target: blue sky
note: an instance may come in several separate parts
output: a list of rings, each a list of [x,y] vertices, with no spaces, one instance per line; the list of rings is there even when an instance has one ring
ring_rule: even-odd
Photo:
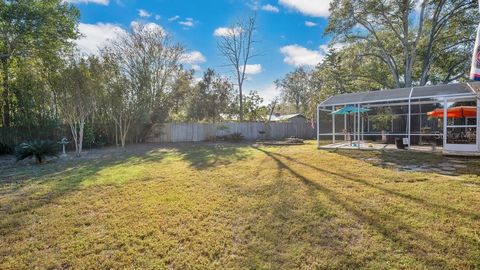
[[[267,102],[280,92],[273,87],[273,81],[298,66],[311,67],[323,59],[329,38],[322,35],[328,21],[329,0],[168,0],[68,0],[81,10],[81,23],[79,27],[84,36],[78,43],[80,49],[86,53],[96,53],[98,47],[103,45],[106,40],[115,36],[115,32],[121,29],[129,29],[131,24],[137,22],[156,24],[170,33],[174,39],[185,46],[190,56],[185,67],[198,69],[196,76],[201,77],[203,71],[209,67],[226,76],[231,76],[229,68],[225,67],[226,62],[217,50],[216,41],[223,28],[227,27],[237,19],[247,16],[253,11],[257,11],[257,27],[256,38],[259,42],[254,49],[262,54],[250,61],[248,80],[245,85],[246,91],[257,90]]]

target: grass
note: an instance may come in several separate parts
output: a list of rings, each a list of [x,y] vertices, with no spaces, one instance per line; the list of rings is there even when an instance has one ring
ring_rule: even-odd
[[[152,149],[144,153],[114,155],[100,159],[48,163],[40,166],[5,166],[0,177],[0,269],[48,269],[163,268],[186,269],[192,268],[309,269],[365,268],[374,269],[396,268],[467,269],[480,268],[480,179],[476,171],[466,171],[455,177],[426,173],[400,172],[379,167],[357,159],[359,155],[372,155],[394,161],[390,153],[347,151],[339,153],[317,150],[313,142],[304,146],[256,148],[248,145],[231,145],[191,144]],[[443,157],[416,153],[401,162],[440,162]],[[472,165],[478,166],[478,160],[472,160]]]

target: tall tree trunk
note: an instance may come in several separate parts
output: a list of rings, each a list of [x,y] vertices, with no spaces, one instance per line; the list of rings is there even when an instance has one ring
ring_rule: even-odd
[[[9,127],[10,125],[10,106],[9,87],[9,83],[8,58],[3,58],[2,61],[3,82],[3,106],[2,110],[3,114],[3,126],[5,127]]]
[[[116,127],[116,130],[118,126],[118,130],[120,139],[121,146],[124,150],[126,142],[126,138],[130,124],[131,119],[122,119],[124,118],[120,115],[119,117],[114,119]]]
[[[411,66],[412,68],[413,59],[411,54],[411,48],[412,46],[409,41],[409,30],[410,32],[409,25],[409,0],[403,0],[401,6],[402,11],[403,33],[403,39],[401,36],[401,44],[403,45],[404,63],[404,87],[411,87],[412,81],[412,71]]]
[[[121,141],[122,147],[124,150],[126,142],[126,138],[128,131],[130,123],[130,120],[124,120],[123,122],[123,126],[121,128]]]
[[[78,138],[77,127],[76,123],[69,123],[70,128],[71,130],[72,136],[74,140],[76,154],[78,155]]]
[[[433,13],[430,33],[428,39],[426,50],[425,54],[423,58],[422,69],[420,80],[420,86],[423,86],[427,84],[429,78],[429,74],[431,66],[432,58],[433,45],[436,39],[436,36],[438,32],[438,28],[439,18],[445,4],[447,0],[441,0],[435,8]]]
[[[69,124],[75,144],[76,156],[79,157],[81,156],[83,145],[83,135],[85,123],[83,119],[82,121],[76,122]]]
[[[413,59],[414,56],[410,54],[409,50],[408,52],[406,52],[405,71],[405,80],[404,87],[408,88],[412,86],[412,82],[413,64],[414,60]]]
[[[240,108],[239,117],[239,121],[242,122],[243,120],[243,112],[244,114],[243,107],[243,82],[240,81],[240,78],[239,81],[239,100],[240,98],[239,103]]]
[[[77,156],[81,156],[83,147],[83,141],[84,127],[85,123],[84,120],[82,120],[79,125],[80,125],[79,129],[78,150]]]
[[[123,150],[125,148],[126,140],[126,134],[128,134],[124,131],[121,131],[121,146]]]

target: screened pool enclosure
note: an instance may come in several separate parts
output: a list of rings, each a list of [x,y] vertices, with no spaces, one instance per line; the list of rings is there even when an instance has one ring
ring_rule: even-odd
[[[477,119],[480,114],[478,98],[480,97],[480,82],[427,86],[345,94],[332,96],[317,106],[317,139],[319,147],[332,148],[370,148],[380,145],[389,145],[393,148],[413,149],[417,147],[427,146],[434,150],[441,150],[445,152],[466,153],[480,153],[480,138],[477,131],[479,128]],[[331,143],[325,145],[326,140],[330,139]]]

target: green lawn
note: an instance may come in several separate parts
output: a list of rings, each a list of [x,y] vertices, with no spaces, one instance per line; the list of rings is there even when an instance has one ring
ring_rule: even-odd
[[[443,157],[430,154],[409,153],[387,154],[379,152],[332,152],[316,150],[314,142],[301,146],[256,148],[246,144],[236,145],[186,144],[168,147],[153,147],[143,153],[106,155],[97,159],[85,159],[62,162],[58,161],[38,166],[17,165],[0,167],[0,269],[81,269],[132,268],[207,269],[244,268],[255,269],[331,269],[344,268],[471,269],[480,268],[480,179],[475,170],[469,169],[454,177],[430,173],[401,172],[367,163],[358,158],[366,155],[404,163],[413,162],[439,162]],[[473,160],[468,163],[478,169],[479,161]]]

